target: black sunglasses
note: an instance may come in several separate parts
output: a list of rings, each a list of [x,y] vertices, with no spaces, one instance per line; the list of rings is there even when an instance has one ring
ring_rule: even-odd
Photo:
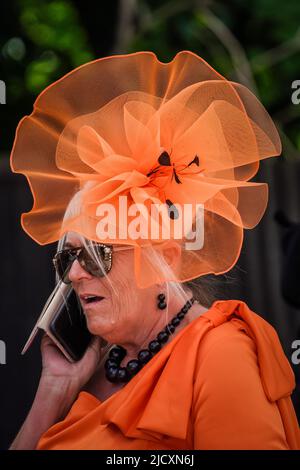
[[[88,251],[85,247],[73,247],[62,250],[56,253],[53,259],[53,263],[60,280],[67,284],[71,283],[68,275],[74,261],[77,260],[82,268],[91,275],[98,277],[102,277],[112,269],[112,252],[117,251],[126,250],[131,247],[112,247],[114,246],[98,243],[93,243],[91,246],[95,253],[97,259],[101,266],[91,257]]]

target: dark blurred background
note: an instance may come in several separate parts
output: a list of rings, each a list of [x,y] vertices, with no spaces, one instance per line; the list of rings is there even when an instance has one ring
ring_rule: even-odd
[[[0,239],[1,252],[0,273],[0,342],[6,353],[5,364],[0,364],[0,449],[7,448],[21,425],[33,400],[40,372],[39,343],[35,344],[23,358],[20,352],[55,281],[51,260],[55,250],[55,245],[41,247],[33,242],[20,228],[20,213],[30,211],[33,202],[25,177],[10,172],[8,161],[17,124],[24,115],[31,113],[34,100],[46,86],[74,68],[88,61],[108,55],[147,50],[155,51],[160,61],[167,62],[180,50],[190,50],[201,56],[222,74],[228,78],[245,84],[258,96],[273,118],[282,138],[283,152],[281,157],[263,161],[255,180],[269,182],[270,203],[262,221],[255,229],[246,232],[243,250],[237,265],[226,277],[226,290],[219,296],[225,298],[238,298],[247,302],[250,308],[260,314],[276,328],[298,381],[293,400],[300,418],[300,365],[292,345],[300,336],[300,104],[292,103],[292,96],[300,76],[300,0],[252,0],[212,1],[192,0],[112,0],[105,2],[58,0],[12,0],[1,3],[0,58],[0,79],[6,83],[6,104],[0,104],[0,208],[2,216]]]

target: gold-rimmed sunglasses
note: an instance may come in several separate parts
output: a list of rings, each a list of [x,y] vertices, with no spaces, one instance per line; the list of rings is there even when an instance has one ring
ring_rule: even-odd
[[[77,260],[82,268],[91,275],[98,277],[102,277],[112,269],[112,256],[113,252],[121,251],[133,248],[129,246],[116,246],[99,243],[92,243],[90,247],[96,258],[92,257],[86,248],[82,246],[78,247],[72,247],[61,250],[57,252],[52,260],[57,273],[60,280],[67,284],[71,283],[68,275],[74,261]]]

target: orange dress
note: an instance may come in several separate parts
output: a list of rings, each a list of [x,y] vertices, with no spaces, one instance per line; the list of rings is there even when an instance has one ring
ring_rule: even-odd
[[[174,449],[188,450],[195,449],[300,449],[300,430],[290,396],[295,386],[294,375],[273,327],[250,309],[245,303],[237,300],[215,301],[210,309],[187,325],[129,382],[121,389],[102,402],[88,392],[81,392],[64,420],[53,425],[40,439],[37,449]]]

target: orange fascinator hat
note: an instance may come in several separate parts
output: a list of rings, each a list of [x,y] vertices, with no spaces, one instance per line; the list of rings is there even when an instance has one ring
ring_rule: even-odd
[[[281,146],[277,131],[269,115],[254,95],[242,85],[227,80],[193,52],[181,51],[168,63],[161,63],[152,51],[106,57],[80,66],[44,90],[36,100],[32,114],[23,118],[18,126],[11,156],[12,171],[26,175],[34,198],[32,211],[21,215],[22,228],[41,246],[56,241],[68,231],[74,231],[95,242],[111,244],[131,245],[134,249],[135,271],[137,282],[142,287],[166,280],[176,280],[171,276],[154,269],[144,253],[149,244],[157,250],[171,241],[179,242],[181,253],[180,266],[175,279],[182,282],[210,273],[221,274],[232,268],[239,256],[243,240],[243,230],[252,228],[258,224],[266,208],[268,196],[268,184],[248,182],[258,172],[259,160],[280,154]],[[79,209],[69,217],[65,217],[67,208],[78,191],[81,196]],[[158,214],[151,209],[160,206],[166,209]],[[190,234],[197,234],[194,243]]]

